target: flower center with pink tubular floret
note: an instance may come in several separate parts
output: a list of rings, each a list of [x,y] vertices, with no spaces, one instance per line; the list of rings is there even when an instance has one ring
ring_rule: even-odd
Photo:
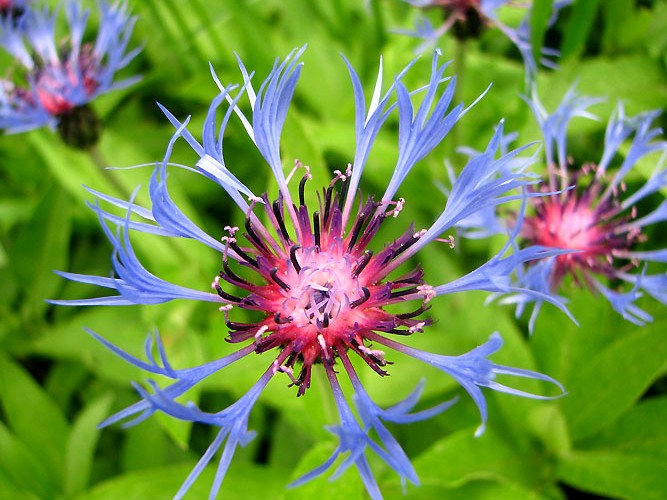
[[[642,239],[641,233],[627,225],[628,220],[634,218],[634,211],[628,216],[620,217],[621,208],[616,197],[611,197],[594,206],[601,186],[595,178],[592,183],[579,194],[575,189],[563,193],[534,199],[535,215],[525,217],[520,234],[532,244],[555,248],[571,249],[578,252],[556,256],[554,271],[552,275],[552,286],[556,288],[566,274],[571,274],[578,283],[580,277],[590,280],[586,273],[591,272],[612,277],[614,273],[614,259],[617,252],[629,249],[633,244]]]
[[[47,64],[37,70],[36,79],[36,88],[39,99],[43,107],[52,115],[57,116],[69,113],[76,107],[77,103],[72,102],[69,88],[76,88],[81,85],[87,98],[91,97],[100,85],[95,77],[97,70],[98,62],[93,53],[93,48],[91,44],[86,44],[81,47],[76,63],[78,67],[74,67],[73,62],[68,59],[63,62]]]
[[[229,304],[223,308],[230,331],[228,341],[235,343],[253,339],[257,353],[276,348],[291,353],[278,369],[287,373],[302,395],[309,386],[311,368],[314,363],[321,362],[332,365],[339,352],[350,350],[355,352],[380,375],[386,375],[383,353],[370,347],[367,335],[373,331],[402,335],[409,335],[422,329],[430,321],[413,319],[427,309],[424,305],[409,313],[393,314],[384,310],[385,306],[408,300],[428,301],[430,294],[422,279],[422,270],[418,268],[394,280],[387,280],[383,269],[422,236],[411,228],[376,254],[366,249],[382,223],[400,210],[402,202],[394,203],[396,209],[390,210],[371,200],[361,205],[348,234],[343,227],[342,209],[346,192],[346,176],[341,174],[322,194],[319,210],[310,214],[303,199],[304,178],[300,185],[300,205],[287,212],[298,241],[294,241],[287,228],[282,197],[271,204],[265,194],[262,199],[265,212],[278,237],[274,239],[250,210],[246,218],[245,235],[251,247],[239,247],[235,235],[237,228],[229,228],[230,236],[223,239],[228,244],[222,270],[212,286]],[[230,322],[229,315],[233,306],[262,312],[266,317],[255,323]],[[240,277],[230,268],[227,256],[235,255],[243,266],[255,271],[261,284]],[[222,288],[223,281],[247,291],[247,295],[233,295]],[[293,375],[293,368],[298,364],[302,366],[299,375]],[[339,181],[343,183],[340,192],[334,193],[334,187]]]

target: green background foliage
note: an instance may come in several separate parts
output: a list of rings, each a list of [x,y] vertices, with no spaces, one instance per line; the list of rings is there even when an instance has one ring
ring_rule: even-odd
[[[0,138],[0,498],[144,499],[172,497],[212,438],[212,429],[155,416],[135,427],[96,429],[99,421],[137,400],[129,381],[145,381],[145,375],[115,357],[82,331],[87,326],[129,352],[141,357],[146,333],[159,327],[173,367],[184,368],[231,353],[222,316],[214,305],[177,302],[154,306],[70,308],[50,306],[44,299],[92,297],[100,290],[64,281],[51,270],[109,275],[111,250],[94,215],[83,203],[94,199],[81,186],[125,196],[141,183],[138,199],[144,202],[152,163],[161,160],[173,129],[154,103],[160,102],[181,119],[192,114],[191,129],[197,136],[216,87],[209,74],[209,61],[224,83],[240,82],[235,53],[261,82],[275,59],[306,43],[305,66],[283,134],[283,157],[288,164],[297,158],[312,167],[315,186],[328,184],[331,170],[344,168],[354,151],[352,88],[340,53],[346,54],[370,93],[382,53],[386,75],[394,75],[413,58],[418,41],[394,32],[412,27],[415,9],[397,0],[263,0],[133,0],[130,5],[139,18],[132,40],[145,48],[124,74],[142,73],[140,84],[102,97],[92,104],[105,124],[97,158],[66,147],[50,129]],[[557,401],[539,402],[488,392],[490,420],[485,435],[473,437],[480,420],[472,400],[449,378],[413,360],[394,354],[387,379],[362,370],[364,385],[379,404],[387,407],[406,395],[422,377],[426,382],[421,409],[460,394],[456,406],[428,422],[391,428],[412,459],[423,485],[406,487],[407,498],[565,498],[577,491],[615,498],[667,498],[667,327],[666,308],[647,297],[639,302],[656,320],[641,328],[621,319],[604,299],[570,285],[566,291],[580,327],[549,306],[544,308],[530,337],[524,319],[515,319],[511,308],[485,303],[482,292],[448,296],[433,301],[434,325],[405,342],[441,354],[460,354],[484,341],[496,330],[506,341],[494,362],[541,371],[563,382],[569,394]],[[563,51],[559,71],[539,70],[539,92],[550,111],[574,82],[581,93],[608,98],[593,109],[601,121],[573,120],[570,149],[576,162],[600,159],[605,121],[620,99],[630,114],[663,107],[667,101],[667,3],[663,1],[579,0],[548,30],[543,12],[552,2],[535,2],[535,46],[542,38]],[[223,498],[365,498],[358,474],[352,469],[332,484],[325,475],[293,491],[285,488],[290,481],[319,464],[334,450],[335,440],[323,427],[337,421],[324,374],[317,372],[307,397],[297,398],[282,378],[272,381],[253,412],[249,426],[259,434],[247,447],[239,450],[223,484]],[[525,91],[522,62],[513,46],[499,31],[491,29],[462,46],[447,36],[438,43],[447,59],[459,55],[447,74],[459,74],[457,98],[469,104],[493,81],[493,88],[434,153],[418,164],[398,194],[407,200],[399,221],[425,228],[444,207],[445,197],[437,186],[447,182],[444,158],[460,169],[465,158],[454,150],[461,145],[484,148],[500,118],[526,142],[539,139],[538,129],[520,95]],[[204,291],[221,266],[219,255],[201,245],[146,236],[133,239],[141,258],[155,275]],[[175,168],[170,177],[171,194],[184,212],[216,238],[226,224],[243,220],[217,186]],[[435,243],[420,254],[428,282],[439,283],[461,276],[498,250],[502,240],[458,241],[455,249]],[[187,395],[208,410],[222,409],[244,393],[266,368],[267,356],[252,356],[228,368]],[[225,154],[229,167],[256,192],[276,191],[269,171],[237,122],[230,125]],[[361,184],[365,194],[382,192],[396,158],[396,122],[390,122],[379,136]],[[402,497],[400,481],[381,463],[371,462],[386,498]],[[412,87],[428,82],[431,57],[424,55],[407,77]],[[187,498],[206,498],[215,471],[211,466],[194,485]],[[651,156],[628,181],[638,185],[651,174],[657,159]],[[653,248],[666,247],[665,223],[649,235]],[[172,160],[192,166],[195,155],[181,144]],[[148,163],[144,168],[100,171],[99,161],[118,168]],[[541,392],[550,388],[529,380],[519,388]],[[510,9],[502,14],[511,24],[517,17]]]

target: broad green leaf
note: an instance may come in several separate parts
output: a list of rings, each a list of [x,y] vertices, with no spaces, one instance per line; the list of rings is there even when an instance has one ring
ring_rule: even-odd
[[[605,51],[612,54],[619,49],[624,36],[625,31],[632,20],[634,12],[634,0],[605,0],[605,4],[602,10],[604,24],[602,29],[601,38]]]
[[[140,319],[140,312],[139,308],[121,307],[84,308],[82,312],[59,322],[44,335],[30,344],[29,352],[58,359],[79,361],[98,377],[117,383],[125,384],[130,380],[142,380],[139,369],[133,367],[110,351],[87,334],[83,329],[89,328],[123,349],[138,357],[143,356],[143,347],[149,328],[144,326]]]
[[[568,452],[571,448],[571,444],[566,423],[565,418],[559,406],[555,403],[542,402],[531,411],[528,417],[529,424],[533,433],[540,438],[545,447],[551,452],[557,455]],[[523,432],[527,429],[522,428]]]
[[[30,215],[34,210],[35,204],[37,200],[16,196],[3,196],[0,200],[0,228],[5,229],[12,227],[29,219]],[[4,265],[1,259],[2,255],[0,253],[0,266]]]
[[[309,429],[295,424],[294,419],[290,420],[284,413],[275,412],[267,412],[267,416],[272,420],[268,423],[268,431],[270,432],[269,463],[273,468],[284,469],[288,476],[294,468],[305,454],[312,448],[314,442],[316,443],[320,441],[320,435],[314,437],[309,433]]]
[[[667,472],[667,461],[640,454],[634,454],[613,450],[603,450],[599,451],[577,451],[560,459],[556,469],[556,473],[559,479],[569,485],[584,491],[615,498],[665,498],[667,494],[667,483],[665,479]]]
[[[497,414],[493,412],[494,407],[490,407],[489,420],[502,433],[504,438],[513,442],[516,449],[531,450],[532,438],[526,431],[528,423],[533,421],[535,412],[540,413],[550,402],[491,391],[491,389],[482,389],[488,397],[494,399],[500,410]],[[503,339],[503,347],[490,358],[496,364],[541,372],[545,372],[542,368],[536,365],[533,354],[528,343],[516,327],[508,320],[502,322],[503,315],[497,310],[499,306],[494,304],[487,307],[493,315],[497,318],[495,327],[500,333]],[[507,386],[540,396],[557,397],[561,396],[561,390],[555,385],[533,380],[528,380],[517,377],[498,375],[496,381]],[[546,371],[546,375],[556,375]],[[558,435],[559,440],[563,437]]]
[[[561,56],[564,58],[576,55],[583,50],[585,43],[590,32],[596,17],[600,0],[587,0],[585,1],[575,2],[572,7],[571,14],[565,30],[563,41],[561,45]]]
[[[544,305],[538,316],[534,333],[530,339],[531,347],[540,367],[547,373],[562,382],[569,394],[560,401],[564,402],[572,396],[572,381],[580,378],[581,367],[588,365],[592,359],[617,341],[627,336],[634,336],[638,333],[656,328],[652,323],[640,328],[628,321],[623,320],[611,307],[608,302],[593,294],[587,289],[577,288],[571,285],[566,285],[562,292],[569,300],[568,307],[578,322],[578,325],[569,320],[562,312],[549,305]],[[647,299],[639,304],[653,314],[661,308]]]
[[[171,438],[165,433],[160,422],[155,418],[150,418],[145,421],[137,425],[122,429],[123,439],[123,444],[121,454],[122,471],[128,472],[140,469],[161,467],[168,464],[168,458],[167,451],[169,447],[169,442]]]
[[[70,198],[57,186],[52,186],[36,208],[30,220],[23,228],[10,250],[9,256],[11,267],[24,290],[23,303],[27,316],[39,313],[45,309],[46,305],[44,301],[54,295],[62,280],[53,273],[53,269],[67,267],[71,227]]]
[[[591,129],[598,128],[602,134],[606,121],[620,100],[624,103],[627,114],[631,115],[656,108],[667,98],[667,88],[662,67],[647,55],[632,53],[609,57],[599,57],[581,61],[574,59],[561,62],[559,71],[540,77],[540,88],[549,88],[549,92],[541,92],[540,96],[548,110],[553,110],[567,90],[575,83],[578,91],[584,95],[605,97],[606,101],[589,109],[596,115],[605,120],[597,123],[591,120],[573,120],[572,125]],[[598,162],[603,152],[592,143],[585,151],[589,157],[584,160]],[[531,117],[530,128],[534,128],[534,121]],[[568,132],[574,133],[571,127]]]
[[[62,476],[64,469],[63,458],[65,453],[66,443],[69,433],[69,425],[58,407],[29,374],[19,365],[0,353],[0,398],[4,415],[19,440],[30,449],[40,451],[36,457],[46,468],[52,481],[62,481]]]
[[[543,45],[544,37],[547,30],[548,23],[553,11],[553,0],[534,0],[530,12],[530,40],[533,54],[536,61],[539,61],[541,57],[541,52]]]
[[[566,416],[573,441],[587,437],[613,422],[628,409],[650,385],[662,369],[667,353],[667,344],[660,325],[655,323],[638,330],[633,334],[614,341],[596,355],[591,357],[586,364],[578,366],[576,372],[570,379],[567,388],[570,394],[562,400],[562,408]]]
[[[75,497],[76,500],[116,500],[120,498],[127,500],[142,500],[150,498],[152,500],[172,499],[195,465],[195,461],[191,463],[142,470],[120,475],[95,485],[92,489]],[[284,478],[271,469],[249,464],[233,463],[230,468],[222,484],[218,498],[260,498],[269,500],[279,498],[285,486]],[[201,474],[190,489],[185,498],[207,498],[215,475],[215,466],[209,466]]]
[[[82,387],[84,387],[90,378],[90,373],[80,362],[54,362],[43,385],[46,391],[58,406],[65,411],[72,399],[77,398]]]
[[[77,417],[72,426],[67,445],[65,456],[65,469],[64,492],[67,497],[85,490],[90,480],[91,471],[93,467],[93,459],[100,432],[97,426],[107,415],[110,407],[112,398],[110,394],[105,394],[88,405]]]
[[[651,22],[646,39],[650,53],[654,58],[662,60],[663,64],[667,61],[667,3],[663,2],[655,5],[653,10],[649,14],[651,18]]]
[[[505,440],[490,427],[480,438],[474,438],[474,429],[469,427],[437,441],[433,446],[413,461],[418,474],[431,476],[434,470],[439,471],[437,475],[439,484],[451,488],[455,488],[474,480],[502,480],[516,482],[527,488],[537,488],[545,465],[536,454],[527,459],[526,454],[513,448],[513,443]]]
[[[46,498],[55,496],[59,490],[58,479],[35,454],[35,450],[39,453],[40,447],[32,448],[22,442],[0,421],[0,498],[17,498],[13,495],[5,494],[10,491],[20,492],[25,497],[31,497],[36,494],[38,498]]]
[[[445,498],[449,500],[496,500],[500,499],[523,500],[540,500],[546,498],[559,498],[557,489],[552,485],[547,495],[545,491],[550,486],[545,484],[540,491],[532,491],[519,484],[502,479],[496,480],[474,480],[456,488],[451,488],[439,483],[436,471],[431,471],[429,476],[421,477],[419,486],[409,485],[407,498],[411,500],[431,500],[435,498]],[[385,485],[381,485],[383,495],[387,498],[403,498],[401,485],[396,481]]]
[[[645,456],[652,456],[667,463],[667,428],[664,424],[667,420],[667,396],[661,396],[643,400],[633,407],[614,424],[610,426],[600,434],[587,441],[582,445],[587,450],[595,451],[600,450],[616,451],[631,454],[641,454]]]
[[[14,485],[10,482],[9,478],[5,476],[4,471],[0,468],[0,498],[10,498],[13,500],[39,500],[40,497],[33,493],[25,490]]]

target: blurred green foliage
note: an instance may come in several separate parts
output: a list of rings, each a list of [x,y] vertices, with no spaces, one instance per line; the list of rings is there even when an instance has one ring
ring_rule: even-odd
[[[97,422],[137,400],[129,381],[143,381],[145,375],[123,363],[82,331],[87,326],[133,354],[141,355],[146,332],[159,327],[174,367],[186,367],[230,353],[222,316],[211,304],[173,303],[150,307],[70,308],[50,306],[44,299],[94,297],[99,290],[60,279],[52,269],[103,275],[110,273],[110,248],[93,213],[83,203],[93,198],[81,185],[122,196],[142,184],[139,199],[144,201],[152,164],[161,159],[173,130],[154,103],[159,101],[181,119],[192,114],[192,131],[198,131],[217,88],[209,75],[209,62],[224,83],[240,82],[235,53],[263,79],[275,59],[306,43],[305,67],[283,135],[284,159],[299,159],[312,167],[316,184],[328,184],[330,172],[350,162],[354,146],[352,89],[340,53],[349,58],[370,92],[382,53],[387,75],[395,74],[411,60],[418,41],[393,31],[411,28],[415,10],[399,0],[257,0],[130,0],[139,19],[132,39],[145,49],[124,73],[142,73],[142,83],[102,97],[93,104],[105,125],[99,152],[109,166],[149,165],[142,168],[101,172],[94,158],[64,146],[52,130],[0,137],[0,498],[170,499],[211,439],[211,430],[156,416],[134,428],[96,429]],[[408,340],[413,345],[443,354],[458,354],[484,341],[494,329],[502,333],[506,345],[493,361],[547,373],[564,383],[569,395],[554,402],[538,402],[489,393],[490,423],[482,438],[472,437],[480,417],[464,392],[457,406],[428,422],[392,428],[413,460],[423,486],[406,488],[408,498],[566,498],[577,491],[617,498],[667,498],[667,345],[665,308],[648,299],[640,303],[656,320],[642,329],[620,319],[606,302],[584,290],[572,289],[571,306],[580,327],[547,306],[529,338],[524,320],[515,320],[510,309],[494,304],[483,307],[484,294],[473,293],[434,300],[435,325]],[[631,114],[661,107],[667,102],[667,3],[663,1],[578,0],[546,31],[544,15],[535,14],[536,38],[561,48],[560,71],[540,70],[538,83],[545,105],[551,110],[575,81],[581,94],[607,96],[593,111],[605,119],[620,99]],[[289,482],[328,457],[336,443],[323,426],[337,421],[325,380],[316,377],[308,396],[300,398],[280,380],[270,383],[249,423],[259,436],[236,456],[222,487],[223,497],[352,499],[366,496],[357,473],[351,469],[333,484],[324,476],[296,490],[284,489]],[[456,126],[456,133],[419,165],[399,192],[408,202],[401,218],[426,227],[446,201],[436,185],[446,181],[445,155],[459,168],[464,157],[454,152],[456,146],[484,147],[501,117],[509,130],[519,130],[522,144],[539,138],[539,131],[519,95],[524,91],[523,65],[512,44],[497,31],[487,30],[480,40],[467,42],[453,68],[460,69],[458,96],[469,104],[493,81],[491,92]],[[215,252],[186,242],[147,237],[135,240],[139,252],[155,274],[194,288],[206,289],[221,263]],[[364,372],[364,383],[379,405],[390,405],[408,393],[420,378],[427,379],[423,407],[462,393],[453,382],[413,360],[397,356],[388,379]],[[171,195],[189,216],[215,237],[223,226],[242,219],[216,186],[176,170],[170,180]],[[187,395],[207,408],[221,408],[243,394],[265,368],[260,356],[244,360]],[[461,242],[453,252],[446,245],[429,247],[420,256],[429,280],[441,282],[458,277],[493,253],[487,242]],[[230,167],[256,191],[275,190],[268,171],[238,123],[230,125],[225,154]],[[383,188],[396,156],[395,124],[385,127],[371,156],[362,187],[367,194]],[[573,148],[582,161],[599,159],[605,122],[573,121]],[[401,484],[381,463],[372,463],[386,498],[402,497]],[[210,467],[195,484],[188,498],[206,497],[215,471]],[[430,57],[424,57],[407,77],[412,84],[426,83]],[[173,161],[191,165],[195,156],[185,147],[176,150]],[[455,40],[445,37],[439,44],[446,56],[456,53]],[[646,161],[640,175],[647,178],[655,165]],[[539,391],[546,389],[533,381],[520,388]],[[664,249],[667,232],[652,235]]]

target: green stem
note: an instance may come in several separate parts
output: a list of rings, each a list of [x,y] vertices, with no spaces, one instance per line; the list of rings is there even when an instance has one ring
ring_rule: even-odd
[[[86,150],[90,156],[94,164],[98,167],[100,172],[103,176],[122,199],[129,200],[131,196],[131,194],[115,175],[113,171],[108,169],[108,165],[98,145],[94,145]]]

